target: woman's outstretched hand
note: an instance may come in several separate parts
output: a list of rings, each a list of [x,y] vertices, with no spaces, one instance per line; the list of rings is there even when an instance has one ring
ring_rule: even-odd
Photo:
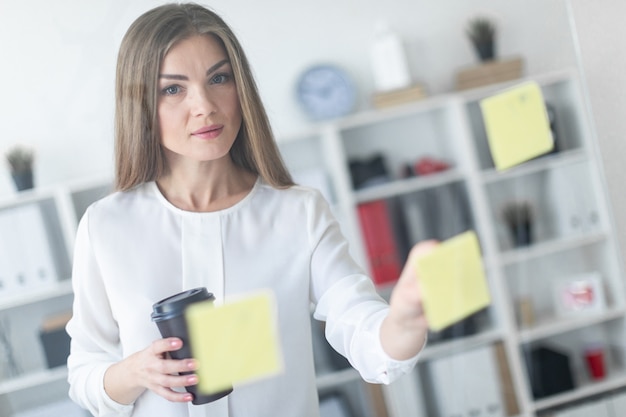
[[[176,360],[169,357],[168,352],[175,351],[182,347],[182,341],[178,338],[166,338],[157,340],[145,349],[135,353],[108,368],[105,374],[104,381],[105,390],[111,399],[121,404],[131,404],[147,389],[172,402],[188,402],[192,400],[192,395],[186,392],[175,392],[171,387],[183,387],[198,384],[198,379],[195,374],[177,375],[179,373],[196,371],[197,363],[192,359],[186,359]]]
[[[400,277],[391,294],[389,315],[384,319],[381,329],[381,339],[382,347],[389,356],[397,360],[406,360],[416,355],[420,351],[424,344],[427,332],[428,325],[422,309],[422,298],[417,271],[417,260],[428,254],[438,245],[438,241],[431,240],[417,243],[411,250]]]

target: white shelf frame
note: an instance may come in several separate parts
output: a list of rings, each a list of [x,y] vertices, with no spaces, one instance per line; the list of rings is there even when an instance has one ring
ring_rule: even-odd
[[[71,280],[67,279],[64,279],[36,289],[30,289],[24,292],[7,294],[7,295],[0,298],[0,312],[11,309],[60,297],[71,295],[73,294]]]
[[[606,225],[599,231],[588,234],[557,238],[522,248],[502,250],[499,246],[490,208],[488,189],[490,185],[505,181],[522,179],[527,176],[585,162],[593,170],[599,169],[592,148],[590,133],[586,127],[584,107],[575,103],[573,107],[582,119],[580,129],[580,138],[576,149],[568,149],[530,161],[520,166],[501,172],[491,168],[481,168],[471,133],[472,129],[467,108],[481,99],[503,89],[528,81],[535,81],[542,87],[571,82],[577,90],[579,79],[576,71],[567,69],[536,77],[531,77],[459,93],[436,96],[414,103],[378,111],[371,110],[317,126],[328,157],[329,174],[338,194],[338,207],[348,216],[351,244],[357,247],[362,265],[367,265],[363,242],[357,222],[356,207],[359,203],[391,198],[459,182],[467,187],[476,227],[479,237],[491,236],[481,239],[485,264],[492,290],[497,296],[509,293],[505,276],[505,267],[560,253],[602,243],[613,249],[617,243]],[[450,127],[459,136],[455,140],[465,158],[449,171],[425,176],[395,180],[359,190],[352,190],[345,152],[341,144],[343,132],[410,117],[420,117],[428,113],[445,112],[460,124]],[[518,329],[514,308],[506,302],[507,297],[498,297],[493,306],[497,314],[496,327],[473,336],[427,346],[419,360],[425,361],[461,350],[502,341],[507,355],[520,412],[519,417],[532,417],[555,405],[560,405],[608,390],[619,382],[598,383],[546,400],[536,401],[532,398],[524,360],[520,354],[520,347],[525,343],[626,317],[626,309],[614,308],[601,315],[576,321],[556,321],[543,324],[531,329]],[[399,387],[385,389],[391,416],[416,415],[417,409],[409,405],[404,406],[399,399],[397,392],[410,392],[417,387],[406,381]],[[609,206],[601,202],[599,209],[604,213],[610,213]],[[337,383],[341,384],[346,375],[341,373],[337,375]],[[333,379],[332,375],[324,375],[324,384]],[[619,270],[614,273],[623,277],[623,271]],[[311,130],[305,136],[311,138]]]

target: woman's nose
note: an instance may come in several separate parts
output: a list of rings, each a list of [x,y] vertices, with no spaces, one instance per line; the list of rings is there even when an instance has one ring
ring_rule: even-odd
[[[193,116],[205,116],[214,113],[216,110],[216,104],[206,88],[197,88],[192,96],[191,112]]]

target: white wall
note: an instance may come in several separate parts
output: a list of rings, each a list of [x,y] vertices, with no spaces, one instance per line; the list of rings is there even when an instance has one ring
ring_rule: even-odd
[[[626,171],[624,160],[626,153],[626,118],[623,114],[626,110],[626,45],[624,41],[625,32],[623,18],[626,14],[626,3],[622,0],[569,0],[571,7],[575,30],[578,40],[580,65],[584,74],[596,129],[598,147],[603,164],[606,182],[615,219],[615,224],[621,245],[622,259],[626,261],[626,189],[624,182]]]
[[[496,18],[500,26],[498,49],[500,56],[523,55],[526,60],[527,73],[533,74],[576,65],[564,0],[327,0],[305,1],[281,0],[215,0],[203,2],[220,12],[239,36],[253,65],[261,92],[278,136],[287,135],[302,128],[307,123],[294,98],[293,87],[299,73],[307,66],[316,62],[332,62],[345,68],[354,78],[360,93],[360,108],[367,107],[367,99],[373,85],[368,59],[368,49],[376,20],[387,19],[404,38],[413,76],[435,94],[452,90],[455,69],[476,64],[476,58],[464,34],[467,19],[479,13],[486,13]],[[18,1],[0,0],[0,74],[2,97],[0,101],[0,152],[16,142],[31,144],[37,147],[36,183],[42,186],[83,177],[110,175],[112,167],[113,80],[117,47],[127,27],[141,12],[164,2],[156,0],[44,0]],[[0,164],[0,196],[15,193],[7,170]]]

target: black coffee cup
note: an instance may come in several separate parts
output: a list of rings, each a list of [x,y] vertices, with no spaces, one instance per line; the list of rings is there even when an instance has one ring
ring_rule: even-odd
[[[212,293],[209,293],[205,287],[199,287],[176,294],[159,301],[153,305],[153,311],[151,315],[152,320],[156,323],[162,336],[164,337],[176,337],[181,339],[183,343],[182,349],[170,352],[170,356],[175,359],[183,359],[192,358],[187,325],[185,318],[185,309],[193,303],[204,301],[208,301],[212,302],[215,299]],[[197,385],[185,387],[187,391],[193,395],[192,403],[196,405],[205,404],[219,399],[231,393],[233,388],[213,394],[205,395],[197,392]],[[192,374],[192,372],[184,372],[180,375]]]

